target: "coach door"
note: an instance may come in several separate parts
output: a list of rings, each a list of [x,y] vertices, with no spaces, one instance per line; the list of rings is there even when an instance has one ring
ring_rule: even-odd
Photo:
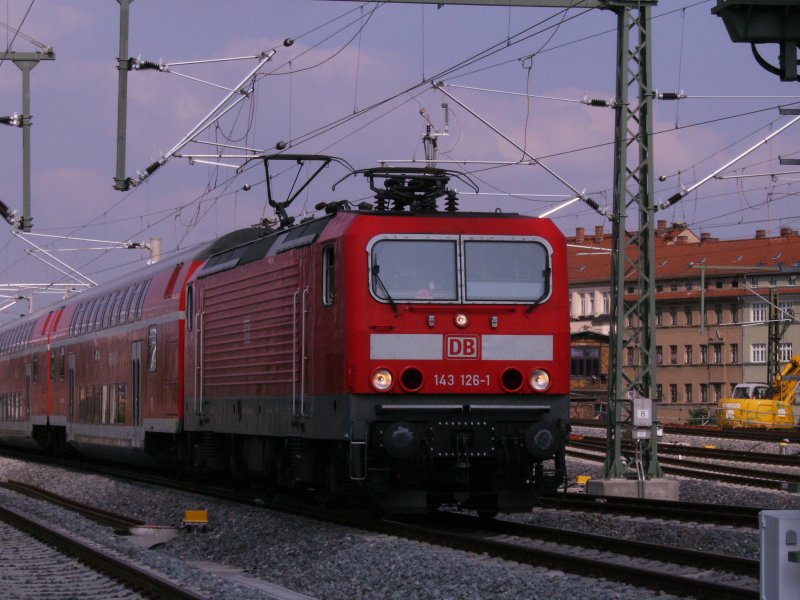
[[[185,324],[187,330],[186,341],[187,354],[185,361],[187,371],[185,375],[191,379],[185,382],[193,400],[193,411],[195,415],[200,416],[204,414],[203,399],[203,333],[204,325],[202,308],[199,304],[200,298],[196,296],[194,283],[187,287],[186,299]]]
[[[142,345],[142,341],[136,341],[132,343],[132,422],[134,429],[134,434],[133,445],[137,448],[140,444],[140,437],[139,432],[141,424],[141,384],[142,380],[141,365],[142,354],[141,349]]]
[[[302,284],[303,279],[302,260],[300,266],[300,285],[293,294],[293,320],[292,343],[292,411],[294,417],[306,417],[306,372],[308,353],[307,347],[308,331],[307,325],[309,306],[309,287]]]
[[[22,413],[20,416],[22,420],[29,420],[31,411],[30,410],[32,383],[32,363],[25,363],[25,396],[23,400],[23,405],[21,408]]]
[[[75,354],[68,354],[68,392],[69,404],[68,419],[70,423],[74,421],[75,391],[75,375],[76,363]]]

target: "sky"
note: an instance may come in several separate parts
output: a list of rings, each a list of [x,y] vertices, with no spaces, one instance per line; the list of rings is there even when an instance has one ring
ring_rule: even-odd
[[[180,152],[199,154],[217,153],[212,141],[273,153],[281,141],[289,152],[340,156],[356,169],[378,166],[383,161],[424,160],[422,108],[442,132],[447,115],[449,130],[439,140],[439,166],[469,173],[480,194],[454,179],[462,209],[541,214],[583,190],[605,208],[612,209],[614,110],[582,104],[581,99],[612,99],[615,92],[616,19],[612,11],[600,10],[382,4],[321,0],[134,0],[130,7],[130,56],[157,63],[204,62],[129,73],[126,175],[132,178],[171,149],[229,93],[258,64],[255,58],[211,63],[207,60],[275,54],[259,72],[253,93]],[[119,3],[115,0],[0,0],[0,20],[13,30],[0,29],[0,43],[16,52],[35,52],[38,43],[54,48],[56,60],[40,62],[31,73],[33,235],[24,240],[0,226],[0,284],[75,283],[32,243],[99,284],[144,266],[150,254],[142,249],[107,249],[108,244],[89,240],[146,242],[159,237],[165,254],[275,216],[267,201],[264,168],[255,160],[239,170],[170,157],[156,173],[127,192],[116,191],[117,58],[119,45]],[[663,0],[652,10],[653,84],[658,92],[683,92],[685,100],[654,102],[653,151],[656,203],[704,178],[787,122],[776,107],[800,103],[800,83],[782,81],[756,64],[748,44],[733,44],[720,18],[710,13],[716,0]],[[713,179],[655,217],[724,239],[751,238],[757,228],[776,236],[782,226],[800,229],[797,197],[800,167],[779,166],[778,158],[800,155],[800,125],[795,125],[726,170],[723,175],[756,177]],[[346,169],[332,163],[290,206],[289,215],[310,215],[319,201],[365,201],[372,195],[363,176],[349,177]],[[0,125],[0,200],[22,214],[22,130]],[[22,112],[22,72],[8,59],[0,64],[0,117]],[[578,227],[612,229],[610,220],[577,202],[550,216],[568,236]],[[278,169],[272,188],[276,198],[286,197],[296,173]],[[29,304],[0,302],[0,324],[21,315]],[[58,300],[59,289],[35,295],[36,309]],[[777,45],[760,47],[765,58],[777,63]],[[523,156],[520,147],[547,167],[519,163]],[[442,80],[452,100],[428,83]],[[241,164],[242,160],[220,159],[225,164]]]

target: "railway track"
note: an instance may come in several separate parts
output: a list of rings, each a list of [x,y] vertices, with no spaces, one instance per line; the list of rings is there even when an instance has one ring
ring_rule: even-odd
[[[69,583],[64,578],[66,565],[74,562],[55,561],[55,570],[48,579],[40,577],[41,581],[27,582],[27,586],[40,586],[38,590],[27,590],[31,597],[55,597],[47,595],[49,582],[56,581],[59,586],[58,594],[68,593],[70,597],[93,598],[107,598],[111,596],[114,588],[107,580],[118,582],[126,589],[134,591],[145,597],[173,600],[203,600],[205,597],[172,582],[152,571],[145,569],[96,545],[88,543],[48,524],[4,507],[0,507],[0,522],[23,532],[61,554],[72,558],[87,567],[79,578],[68,577]],[[64,590],[63,585],[75,585],[74,589]],[[10,589],[9,594],[14,595],[14,589]],[[53,562],[54,558],[48,557],[48,561]],[[96,584],[98,577],[103,580]]]
[[[659,456],[668,456],[694,457],[711,460],[767,464],[775,466],[800,467],[800,456],[796,454],[783,454],[720,449],[715,447],[700,447],[671,444],[661,442],[658,447]],[[581,436],[571,440],[570,445],[590,444],[594,446],[605,448],[607,440],[603,437]],[[635,451],[632,442],[624,441],[622,445],[623,451],[631,452]]]
[[[695,522],[705,524],[715,524],[758,529],[758,514],[762,509],[753,507],[695,503],[661,500],[629,498],[618,496],[598,496],[581,493],[568,493],[557,496],[550,508],[644,517],[648,518]]]
[[[399,535],[480,554],[486,554],[528,564],[566,570],[588,576],[602,577],[655,590],[667,590],[671,593],[692,595],[698,598],[754,599],[759,597],[759,561],[653,544],[648,544],[499,520],[489,521],[461,514],[442,514],[433,516],[380,521],[378,525],[386,534]]]
[[[703,479],[769,489],[779,490],[800,487],[800,474],[794,473],[766,471],[762,469],[739,467],[717,463],[687,460],[681,457],[671,457],[659,455],[659,463],[664,473],[698,479]],[[573,441],[567,449],[567,455],[576,458],[598,462],[604,462],[606,449],[605,442],[601,444],[588,442]]]
[[[758,441],[770,441],[779,442],[785,440],[791,443],[800,443],[800,431],[796,429],[784,430],[750,429],[725,429],[715,426],[668,426],[663,427],[664,433],[678,435],[739,439]],[[586,427],[607,429],[605,421],[573,419],[570,423],[576,427]]]

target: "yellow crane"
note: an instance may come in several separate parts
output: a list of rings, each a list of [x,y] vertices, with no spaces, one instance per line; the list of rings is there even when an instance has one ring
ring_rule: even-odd
[[[794,399],[800,382],[800,356],[795,355],[787,362],[768,387],[764,384],[743,383],[735,386],[732,398],[722,399],[719,404],[719,421],[721,426],[735,428],[793,429],[797,426],[795,418],[795,403],[800,404],[800,399]],[[800,409],[796,412],[800,419]]]

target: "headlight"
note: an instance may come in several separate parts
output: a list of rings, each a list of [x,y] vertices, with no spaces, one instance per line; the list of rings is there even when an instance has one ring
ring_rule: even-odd
[[[380,368],[374,371],[371,377],[371,384],[378,392],[384,392],[390,389],[393,384],[393,375],[388,369]]]
[[[454,318],[455,325],[460,328],[465,328],[469,324],[469,320],[466,314],[462,313],[457,313]]]
[[[550,376],[548,372],[542,369],[535,369],[531,374],[529,380],[530,387],[534,390],[540,392],[546,391],[550,385]]]

